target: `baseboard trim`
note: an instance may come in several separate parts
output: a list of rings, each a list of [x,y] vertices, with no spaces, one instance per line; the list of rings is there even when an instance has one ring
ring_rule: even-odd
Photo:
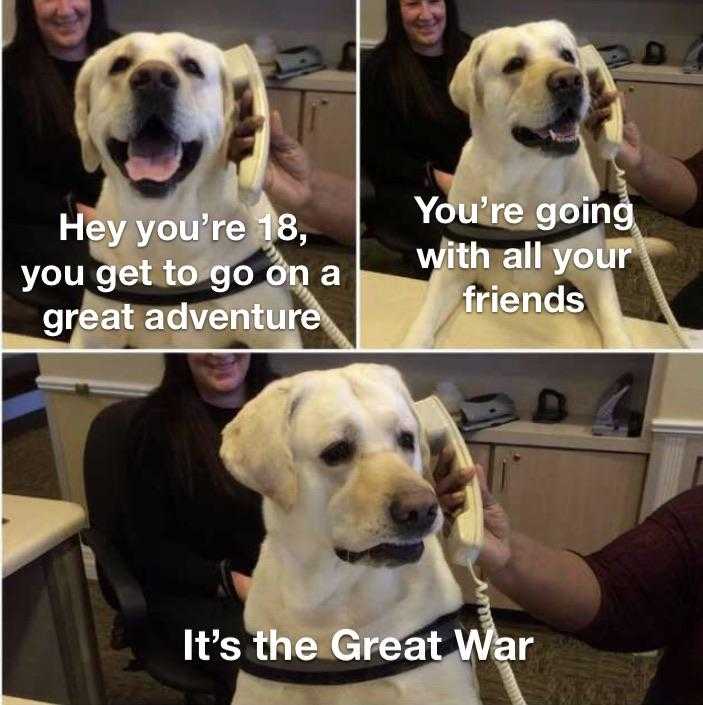
[[[149,394],[154,388],[153,384],[111,381],[49,375],[40,375],[37,379],[37,386],[41,391],[62,392],[86,396],[91,395],[124,398],[142,398]]]

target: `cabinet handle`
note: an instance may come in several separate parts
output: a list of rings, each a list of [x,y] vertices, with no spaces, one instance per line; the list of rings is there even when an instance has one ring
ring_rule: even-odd
[[[503,458],[501,466],[501,473],[500,490],[501,494],[505,490],[506,486],[506,471],[507,461]]]
[[[324,98],[313,101],[311,108],[309,132],[313,132],[315,127],[316,119],[318,108],[328,105],[329,101]]]
[[[521,455],[518,453],[514,453],[513,455],[513,459],[515,462],[519,462],[521,459]]]

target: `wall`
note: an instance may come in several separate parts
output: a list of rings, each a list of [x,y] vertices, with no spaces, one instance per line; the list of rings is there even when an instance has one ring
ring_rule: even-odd
[[[655,417],[670,419],[698,421],[703,426],[703,355],[697,354],[678,354],[668,356],[664,374],[663,384],[658,406],[655,412]]]
[[[703,30],[703,2],[687,0],[525,0],[517,4],[514,0],[493,0],[487,3],[476,0],[457,0],[463,27],[472,35],[494,27],[556,17],[570,24],[581,42],[601,44],[624,43],[629,47],[636,61],[641,59],[646,43],[653,39],[664,43],[669,51],[669,63],[680,64],[689,45]],[[360,0],[361,14],[361,38],[378,40],[385,34],[385,0]]]
[[[250,41],[260,33],[270,33],[280,49],[305,44],[315,44],[322,52],[325,60],[331,67],[339,62],[343,44],[355,37],[356,17],[354,0],[308,0],[253,2],[242,0],[209,0],[206,4],[199,0],[148,0],[106,0],[111,25],[122,33],[133,31],[183,31],[211,41],[225,48]],[[14,32],[14,0],[3,0],[3,43],[10,41]]]
[[[246,2],[242,0],[210,0],[206,3],[196,0],[172,0],[168,2],[133,0],[107,0],[112,24],[122,32],[139,30],[160,31],[178,30],[187,32],[212,41],[224,48],[252,40],[259,33],[270,33],[280,49],[305,44],[315,44],[322,52],[326,62],[331,65],[339,62],[343,43],[355,38],[355,0],[337,0],[330,2],[323,0],[278,0],[263,2]]]

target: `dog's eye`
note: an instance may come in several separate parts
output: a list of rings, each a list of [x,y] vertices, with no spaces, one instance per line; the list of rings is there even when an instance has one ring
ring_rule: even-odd
[[[567,49],[563,49],[560,54],[561,58],[568,63],[575,64],[576,62],[573,52]]]
[[[523,57],[516,56],[509,60],[503,69],[503,73],[508,74],[517,72],[523,69],[526,63]]]
[[[414,435],[410,432],[406,431],[402,431],[398,437],[398,443],[401,448],[409,451],[413,451],[415,447],[415,440]]]
[[[109,71],[109,74],[112,75],[124,72],[131,66],[132,62],[128,57],[121,56],[116,59],[113,63]]]
[[[320,455],[320,457],[326,464],[331,466],[343,463],[351,459],[354,453],[354,447],[352,443],[343,439],[342,441],[338,441],[325,448]]]
[[[203,78],[204,74],[200,65],[198,62],[191,58],[187,58],[182,61],[181,65],[184,71],[189,74]]]

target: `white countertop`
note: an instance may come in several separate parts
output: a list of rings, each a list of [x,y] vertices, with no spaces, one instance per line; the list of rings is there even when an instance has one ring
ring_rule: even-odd
[[[2,695],[2,701],[3,705],[50,705],[52,704],[37,701],[33,700],[28,700],[14,697],[6,695]]]
[[[703,86],[703,73],[685,74],[680,66],[668,65],[664,64],[660,65],[647,65],[636,63],[614,69],[611,72],[615,80],[635,81],[661,83],[671,83],[695,85]]]
[[[436,341],[436,347],[454,349],[495,348],[593,348],[602,349],[600,335],[589,313],[573,314],[508,314],[502,313],[466,314],[458,299],[457,309],[440,331]],[[363,348],[382,349],[397,348],[418,312],[428,283],[414,279],[361,271],[361,344]],[[680,349],[668,325],[626,317],[626,325],[635,348],[660,349]]]
[[[649,436],[635,437],[595,436],[591,431],[592,419],[569,415],[563,422],[552,424],[542,424],[531,421],[531,413],[523,418],[498,426],[463,434],[468,444],[475,443],[487,443],[505,445],[517,445],[564,448],[579,450],[590,450],[632,453],[649,453],[651,448],[651,440]]]
[[[31,562],[78,532],[87,525],[85,510],[81,506],[70,502],[3,494],[2,518],[9,521],[2,523],[3,561],[3,579]]]
[[[324,91],[354,93],[356,89],[356,72],[352,71],[348,72],[331,69],[325,69],[301,76],[288,79],[284,81],[277,81],[267,77],[266,84],[268,88],[279,89],[314,91]]]

